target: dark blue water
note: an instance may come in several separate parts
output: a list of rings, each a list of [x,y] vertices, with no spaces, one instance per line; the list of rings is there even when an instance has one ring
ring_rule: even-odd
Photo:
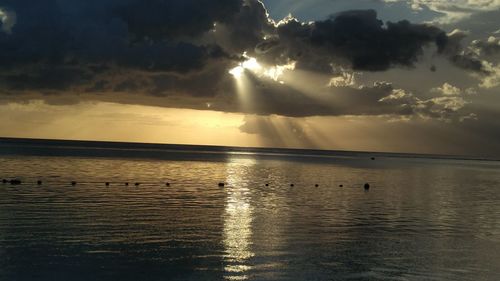
[[[108,147],[71,143],[48,144],[43,142],[18,145],[0,142],[0,178],[23,180],[21,185],[0,184],[0,280],[500,280],[500,163],[485,161],[394,157],[376,153],[376,160],[369,159],[372,154],[348,153],[324,156],[314,152],[242,151],[204,147],[198,151],[181,147]],[[363,190],[364,183],[370,183],[370,191]]]

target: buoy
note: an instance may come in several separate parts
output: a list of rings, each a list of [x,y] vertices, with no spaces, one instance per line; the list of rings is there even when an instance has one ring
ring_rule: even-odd
[[[135,182],[135,186],[139,186],[141,184],[137,182],[136,184]]]
[[[108,182],[106,182],[105,185],[108,186],[111,184]]]
[[[220,187],[224,187],[225,185],[225,183],[221,182],[217,185]]]
[[[267,187],[270,185],[267,183],[264,185]]]
[[[168,187],[170,187],[170,183],[167,182],[166,185]]]
[[[371,160],[375,160],[375,157],[371,157]]]
[[[42,185],[42,181],[40,180],[38,180],[37,183],[38,185]]]
[[[294,187],[294,184],[290,184],[291,187]]]
[[[77,182],[76,181],[72,181],[71,184],[72,186],[76,186]]]
[[[21,180],[17,179],[12,179],[14,180],[10,180],[10,184],[13,185],[20,185],[22,183]]]
[[[367,190],[371,189],[370,188],[370,185],[367,183],[364,184],[364,189]]]
[[[129,186],[129,183],[127,182],[126,181],[125,186]]]
[[[342,183],[341,185],[340,183],[339,187],[343,187]]]
[[[315,184],[315,187],[319,187],[319,184]]]

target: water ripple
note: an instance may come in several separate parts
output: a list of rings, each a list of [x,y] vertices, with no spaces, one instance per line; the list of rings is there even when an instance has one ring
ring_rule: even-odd
[[[380,167],[360,164],[351,159],[349,165],[330,163],[295,162],[290,160],[239,158],[235,156],[220,162],[31,157],[0,158],[1,176],[21,179],[24,183],[18,187],[0,183],[0,280],[138,280],[145,272],[153,279],[190,280],[498,280],[500,264],[500,176],[495,168],[474,165],[474,161],[460,164],[393,161]],[[366,181],[373,185],[368,193],[362,187]]]

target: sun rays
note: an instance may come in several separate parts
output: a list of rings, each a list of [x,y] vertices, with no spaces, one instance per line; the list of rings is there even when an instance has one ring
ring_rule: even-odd
[[[337,80],[347,79],[343,76],[335,80],[335,76],[309,70],[298,68],[296,62],[292,61],[284,65],[269,65],[245,54],[242,56],[246,59],[227,72],[234,78],[235,90],[241,111],[246,114],[246,121],[242,129],[249,132],[259,132],[260,145],[295,148],[320,148],[331,147],[332,139],[318,127],[308,122],[306,118],[296,119],[278,115],[265,116],[260,114],[267,107],[267,102],[261,90],[266,87],[283,87],[283,99],[288,99],[287,91],[296,92],[308,99],[313,100],[318,103],[334,109],[337,102],[343,103],[331,90],[337,86]]]
[[[245,53],[242,54],[244,61],[239,63],[236,67],[232,68],[227,72],[234,78],[235,84],[235,89],[238,96],[239,105],[242,112],[252,114],[256,112],[255,103],[255,97],[258,85],[256,85],[259,80],[273,83],[286,84],[281,78],[289,72],[295,70],[295,61],[285,65],[267,65],[260,62],[255,58],[249,56]]]
[[[280,65],[270,65],[259,61],[255,58],[243,53],[242,57],[246,59],[227,72],[234,78],[235,88],[235,92],[238,97],[239,106],[243,113],[250,114],[260,114],[258,109],[266,108],[264,99],[263,101],[262,89],[282,89],[284,94],[292,91],[324,105],[331,105],[332,101],[332,96],[330,91],[332,77],[325,74],[307,70],[298,69],[296,61],[291,61],[286,64]],[[285,94],[282,98],[286,98]]]

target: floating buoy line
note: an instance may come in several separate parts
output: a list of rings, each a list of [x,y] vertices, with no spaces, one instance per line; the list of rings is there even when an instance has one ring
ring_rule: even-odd
[[[9,185],[13,186],[26,185],[35,185],[39,186],[46,185],[65,185],[74,187],[80,185],[91,185],[91,184],[104,186],[107,187],[113,186],[115,187],[119,186],[123,186],[127,187],[131,185],[138,187],[143,186],[161,186],[170,187],[175,184],[179,184],[194,183],[193,181],[177,182],[178,181],[154,182],[143,181],[131,182],[127,181],[121,182],[116,182],[106,181],[102,182],[98,181],[48,181],[46,182],[41,180],[29,181],[23,181],[17,178],[9,179],[4,178],[0,181],[2,185]],[[370,189],[371,185],[368,183],[364,183],[362,184],[354,184],[349,186],[354,187],[360,187],[367,191]],[[287,185],[291,188],[297,185],[294,183],[273,184],[276,186]],[[224,182],[219,182],[215,184],[215,185],[221,188],[228,186],[228,184]],[[301,186],[320,187],[320,184],[316,183],[317,184],[309,184],[307,185],[301,184]],[[264,186],[269,187],[273,185],[268,182],[264,184]],[[337,187],[344,187],[344,184],[338,184]]]

